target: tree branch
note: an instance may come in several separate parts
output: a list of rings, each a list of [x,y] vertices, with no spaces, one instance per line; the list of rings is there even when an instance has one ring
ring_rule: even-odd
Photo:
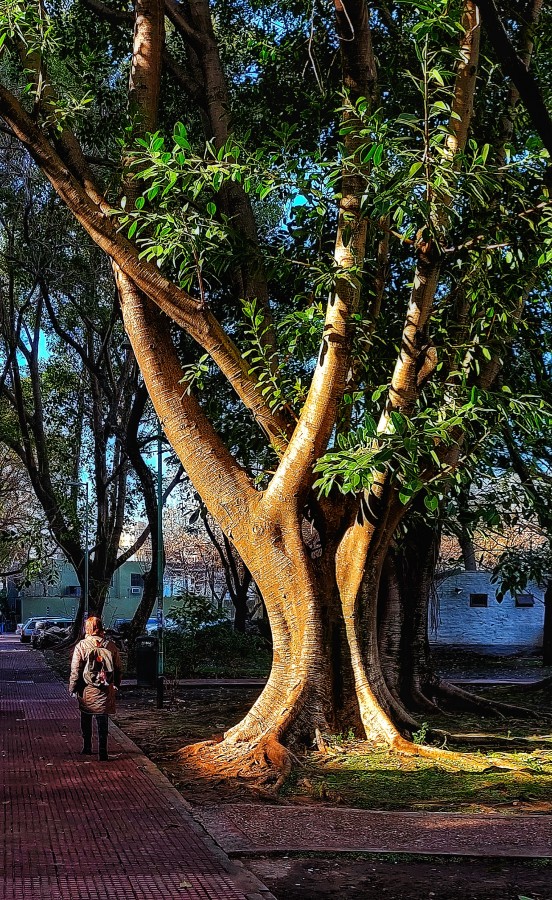
[[[201,86],[192,78],[182,65],[165,46],[162,53],[162,59],[165,66],[182,88],[188,93],[191,98],[201,109],[205,109],[205,93]],[[134,12],[115,10],[99,0],[82,0],[83,4],[102,19],[118,26],[132,27],[134,23]],[[105,161],[94,161],[100,165],[110,165]]]
[[[314,463],[324,451],[335,425],[339,403],[343,394],[350,365],[352,336],[351,315],[360,307],[361,273],[366,249],[367,221],[361,214],[360,204],[365,182],[358,153],[361,142],[354,127],[345,137],[346,157],[343,165],[342,186],[334,257],[336,266],[346,274],[338,276],[327,306],[321,349],[308,394],[300,418],[285,454],[266,492],[266,499],[292,496],[301,506],[312,483]],[[346,95],[345,121],[358,124],[356,104],[361,97],[369,98],[373,91],[376,74],[366,0],[347,0],[346,6],[339,0],[335,0],[336,28],[341,44],[342,80]],[[349,159],[355,164],[349,169]]]
[[[182,36],[197,52],[201,52],[205,47],[205,33],[198,29],[192,24],[183,7],[177,0],[165,0],[166,14]]]
[[[289,424],[282,414],[272,412],[250,374],[248,365],[231,339],[205,305],[166,279],[156,266],[138,258],[137,248],[116,229],[107,202],[102,198],[101,205],[94,202],[51,146],[44,133],[32,120],[17,100],[4,86],[0,85],[0,115],[7,122],[46,176],[60,197],[95,243],[108,254],[126,276],[168,316],[190,334],[205,351],[211,355],[244,404],[254,416],[277,450],[282,450],[286,443]]]
[[[182,390],[180,363],[170,333],[169,324],[148,299],[142,296],[127,279],[123,279],[120,285],[121,305],[125,327],[136,356],[140,363],[145,382],[156,411],[171,444],[182,463],[192,483],[199,490],[223,529],[230,533],[244,524],[248,517],[250,504],[258,497],[246,474],[229,452],[194,398]]]
[[[385,428],[392,410],[397,410],[407,415],[411,414],[422,385],[420,376],[423,371],[426,382],[426,372],[437,363],[435,351],[431,344],[427,330],[439,281],[441,266],[440,252],[433,239],[425,241],[420,237],[417,242],[418,260],[413,280],[413,286],[402,335],[400,353],[393,373],[388,401],[379,425],[380,431]],[[479,56],[480,38],[479,16],[474,1],[465,0],[462,17],[463,33],[460,45],[460,59],[455,82],[448,136],[446,145],[451,165],[455,166],[457,156],[465,147],[473,112],[473,101]]]
[[[238,234],[248,247],[247,259],[236,272],[234,290],[240,300],[255,301],[264,315],[260,325],[261,343],[267,348],[270,366],[275,372],[277,365],[277,346],[264,263],[260,250],[256,223],[250,197],[244,190],[241,183],[231,181],[222,186],[220,196],[222,209],[230,219]],[[209,0],[189,0],[186,22],[202,40],[193,44],[192,51],[197,57],[197,65],[200,69],[205,101],[206,121],[204,118],[205,136],[218,150],[226,143],[232,132],[231,101],[227,83],[213,27]],[[182,6],[173,0],[167,0],[167,11],[175,13],[174,21],[181,30],[176,9]]]
[[[115,10],[101,0],[81,0],[82,4],[90,10],[98,15],[103,19],[111,23],[121,25],[132,25],[134,21],[134,14],[129,10]]]
[[[493,0],[476,0],[481,13],[486,32],[496,54],[503,72],[512,80],[531,119],[533,126],[541,138],[544,145],[552,157],[552,119],[545,102],[538,82],[518,55],[507,33]]]

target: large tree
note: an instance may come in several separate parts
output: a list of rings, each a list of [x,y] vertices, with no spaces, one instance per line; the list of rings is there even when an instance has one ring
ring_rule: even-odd
[[[112,260],[125,327],[164,431],[211,515],[234,544],[262,593],[273,633],[273,666],[265,688],[249,713],[216,744],[196,749],[197,758],[233,767],[253,760],[286,766],[288,744],[309,745],[320,732],[352,726],[370,741],[431,754],[404,739],[415,725],[392,682],[392,666],[381,664],[382,627],[396,656],[401,641],[393,643],[395,580],[386,568],[412,505],[434,513],[456,473],[504,416],[518,414],[524,402],[496,384],[503,352],[520,328],[525,303],[541,286],[550,211],[544,179],[547,155],[523,112],[507,139],[500,119],[511,119],[509,99],[491,47],[481,48],[481,22],[474,2],[395,4],[370,14],[365,0],[337,0],[320,11],[294,2],[232,2],[137,0],[132,15],[123,3],[38,4],[9,1],[3,3],[4,76],[0,91],[0,114],[87,233]],[[232,437],[236,421],[258,445],[262,436],[273,457],[260,472],[243,459]],[[113,157],[117,144],[89,126],[101,112],[114,125],[121,150],[118,169],[105,178],[97,154]],[[117,121],[125,69],[124,37],[130,53],[127,118]],[[220,376],[233,391],[207,392]]]

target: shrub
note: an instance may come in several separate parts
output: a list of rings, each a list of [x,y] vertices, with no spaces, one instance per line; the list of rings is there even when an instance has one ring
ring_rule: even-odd
[[[267,675],[270,667],[271,655],[264,640],[256,635],[242,634],[234,631],[230,623],[208,625],[192,630],[179,629],[166,634],[165,643],[166,669],[175,673],[179,677],[262,677]]]

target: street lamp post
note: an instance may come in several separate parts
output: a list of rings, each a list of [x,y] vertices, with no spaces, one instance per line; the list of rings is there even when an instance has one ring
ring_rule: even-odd
[[[157,708],[163,708],[164,692],[164,654],[163,641],[164,637],[163,630],[164,621],[163,600],[163,534],[162,521],[163,499],[162,466],[162,434],[161,421],[158,419],[157,450],[157,579],[157,627],[158,645],[157,668]]]
[[[88,617],[89,609],[89,486],[88,482],[76,481],[70,481],[69,485],[81,488],[85,487],[85,544],[84,567],[84,599],[83,616],[85,622]]]

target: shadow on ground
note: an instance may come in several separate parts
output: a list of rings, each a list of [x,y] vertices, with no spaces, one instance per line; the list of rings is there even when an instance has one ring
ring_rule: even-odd
[[[521,900],[552,900],[552,866],[536,863],[526,863],[503,861],[459,860],[434,858],[426,861],[389,857],[385,859],[304,859],[264,859],[248,860],[247,865],[280,900],[379,900],[386,898],[393,900]]]

